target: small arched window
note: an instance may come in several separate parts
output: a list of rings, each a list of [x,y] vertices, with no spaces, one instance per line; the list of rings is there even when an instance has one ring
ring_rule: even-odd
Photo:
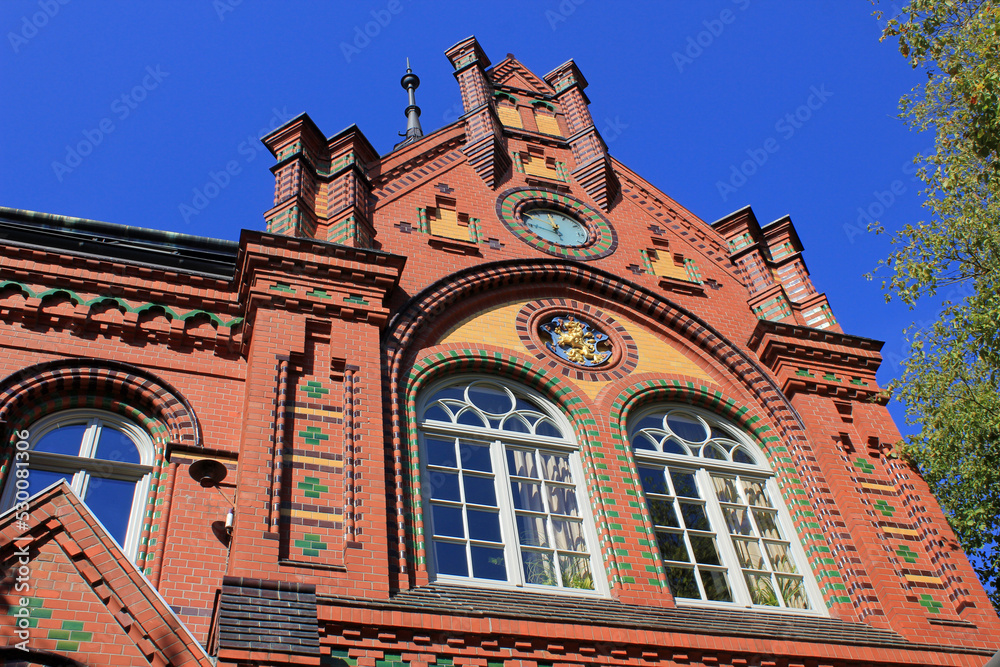
[[[739,429],[708,412],[687,406],[659,406],[641,411],[630,422],[629,437],[669,585],[675,598],[805,610],[815,609],[819,594],[782,502],[772,471],[754,442]]]
[[[596,536],[586,495],[582,486],[583,473],[570,425],[554,406],[525,388],[497,380],[473,380],[467,379],[436,384],[424,394],[419,413],[424,521],[431,567],[438,580],[476,581],[530,588],[604,592],[606,588],[596,550]]]
[[[148,435],[134,424],[113,413],[93,410],[71,410],[54,414],[37,422],[28,429],[27,471],[27,494],[32,495],[61,480],[65,480],[128,555],[133,558],[137,551],[144,506],[146,501],[154,456],[153,444]],[[5,508],[13,505],[22,489],[16,489],[15,476],[10,474],[3,499]]]

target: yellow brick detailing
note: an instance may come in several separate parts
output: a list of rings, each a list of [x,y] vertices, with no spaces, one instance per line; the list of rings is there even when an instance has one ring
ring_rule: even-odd
[[[443,335],[438,343],[443,344],[463,343],[473,346],[484,343],[506,348],[521,353],[530,353],[520,340],[515,327],[516,316],[527,301],[520,301],[493,307],[463,320]],[[652,372],[664,374],[680,374],[710,381],[711,377],[695,363],[673,347],[642,328],[630,323],[623,323],[636,343],[639,359],[634,374]],[[595,398],[607,383],[574,380],[577,386],[591,398]]]
[[[527,174],[537,176],[544,177],[552,179],[561,180],[556,168],[548,166],[546,158],[530,155],[523,158],[524,169]]]
[[[430,216],[430,233],[434,235],[464,241],[469,241],[470,239],[468,224],[463,225],[458,221],[457,212],[453,210],[438,208],[428,210]]]
[[[917,536],[919,535],[918,531],[910,529],[906,529],[891,527],[882,527],[883,531],[887,533],[894,534],[912,536]]]
[[[308,464],[319,465],[327,468],[342,469],[343,465],[343,462],[329,459],[293,454],[289,454],[284,457],[286,461],[303,464]]]
[[[938,584],[943,584],[942,580],[938,577],[923,576],[917,575],[910,575],[905,575],[906,580],[915,583]]]
[[[872,483],[861,483],[862,488],[870,490],[887,491],[895,493],[897,488],[895,486]]]
[[[283,516],[287,516],[299,518],[315,519],[325,521],[338,521],[342,520],[342,512],[319,512],[282,508],[279,513]]]
[[[498,105],[497,110],[499,118],[502,124],[506,126],[518,128],[523,128],[522,120],[519,112],[516,107],[502,105]]]
[[[319,409],[298,407],[290,411],[294,414],[299,415],[306,415],[336,418],[342,418],[342,411],[335,409]]]
[[[467,318],[445,333],[439,343],[443,344],[458,343],[485,343],[508,348],[522,353],[527,352],[515,329],[515,321],[517,314],[527,301],[520,301],[496,306]]]
[[[561,132],[559,128],[558,123],[555,117],[547,114],[536,112],[535,117],[536,122],[539,132],[551,135],[561,136]]]
[[[648,249],[647,253],[654,275],[661,277],[668,277],[681,280],[689,280],[688,275],[683,263],[679,264],[675,263],[672,255],[668,250],[658,249],[660,250]]]

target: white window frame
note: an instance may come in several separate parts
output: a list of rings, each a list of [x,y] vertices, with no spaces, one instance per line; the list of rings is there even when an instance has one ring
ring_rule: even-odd
[[[785,505],[773,471],[757,444],[736,425],[717,414],[688,404],[678,403],[654,403],[629,416],[625,434],[637,466],[644,464],[667,467],[693,473],[703,498],[711,529],[714,534],[721,562],[727,571],[733,602],[675,597],[675,602],[680,606],[709,606],[725,608],[736,606],[785,613],[811,615],[828,615],[823,597],[790,516]],[[777,514],[777,523],[783,541],[787,541],[795,564],[802,578],[804,591],[811,608],[799,609],[790,607],[754,604],[751,597],[711,477],[712,473],[753,478],[764,482],[767,494]],[[744,450],[749,450],[758,463],[752,464],[721,460],[693,455],[682,455],[635,448],[632,443],[637,424],[647,417],[657,413],[667,413],[677,409],[700,417],[711,426],[721,426],[723,431]],[[643,490],[644,508],[651,526],[650,509]],[[659,558],[658,542],[654,536],[653,545]],[[661,558],[661,564],[666,570],[666,564]],[[701,581],[695,580],[701,591]]]
[[[75,409],[57,412],[36,422],[29,429],[29,471],[33,469],[73,474],[67,483],[83,503],[92,477],[105,478],[136,482],[125,540],[121,547],[127,558],[134,560],[137,555],[144,514],[147,502],[155,455],[155,449],[149,435],[135,424],[114,413],[90,409]],[[140,456],[140,464],[94,458],[101,428],[104,424],[123,432],[136,446]],[[47,434],[62,427],[86,425],[78,456],[34,451],[34,446]],[[15,490],[14,475],[8,474],[8,480],[0,503],[6,510],[14,504]]]
[[[539,393],[525,386],[498,376],[466,375],[441,380],[424,388],[421,392],[417,407],[421,477],[425,480],[434,472],[428,469],[428,458],[425,443],[425,436],[459,438],[476,444],[489,445],[508,580],[477,578],[471,575],[467,577],[437,573],[433,521],[429,494],[422,494],[424,537],[428,566],[433,580],[440,582],[551,593],[560,595],[609,596],[609,590],[590,502],[586,492],[584,471],[571,424],[561,412]],[[588,551],[594,589],[582,589],[529,583],[525,581],[520,545],[516,538],[517,530],[505,445],[567,455]],[[428,402],[438,391],[448,386],[466,387],[475,382],[484,382],[505,387],[516,394],[520,393],[533,401],[548,418],[552,420],[565,435],[563,439],[422,419]]]

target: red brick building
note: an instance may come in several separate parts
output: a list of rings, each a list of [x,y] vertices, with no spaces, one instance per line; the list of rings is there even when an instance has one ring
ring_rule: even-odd
[[[712,665],[982,665],[1000,646],[1000,622],[923,481],[889,452],[899,436],[875,385],[881,343],[843,332],[809,276],[791,219],[761,225],[748,207],[708,225],[610,155],[588,112],[587,82],[572,60],[539,77],[511,56],[494,65],[472,37],[448,49],[466,112],[457,122],[423,136],[412,101],[407,140],[382,157],[354,125],[328,138],[303,113],[263,139],[275,157],[275,200],[263,231],[244,230],[236,243],[8,209],[0,210],[0,412],[4,443],[0,558],[6,566],[3,657],[10,663],[112,665],[346,665],[362,667],[534,667]]]

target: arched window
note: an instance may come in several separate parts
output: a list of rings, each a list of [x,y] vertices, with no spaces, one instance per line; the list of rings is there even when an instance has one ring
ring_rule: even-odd
[[[597,544],[589,504],[582,486],[583,474],[576,445],[568,422],[553,406],[532,391],[500,380],[472,380],[467,378],[430,387],[421,402],[419,416],[425,531],[432,569],[439,580],[479,581],[550,590],[554,588],[603,592],[606,586],[595,550]]]
[[[144,506],[146,501],[155,448],[148,435],[134,424],[112,413],[93,410],[71,410],[54,414],[37,422],[28,429],[28,494],[32,495],[60,480],[65,480],[131,558],[136,554]],[[17,492],[14,475],[9,475],[3,506],[8,507],[14,504]]]
[[[820,595],[807,568],[805,557],[793,531],[771,471],[756,445],[742,431],[712,414],[689,406],[659,406],[639,412],[630,422],[629,435],[651,519],[670,588],[675,598],[805,610],[815,608]]]

